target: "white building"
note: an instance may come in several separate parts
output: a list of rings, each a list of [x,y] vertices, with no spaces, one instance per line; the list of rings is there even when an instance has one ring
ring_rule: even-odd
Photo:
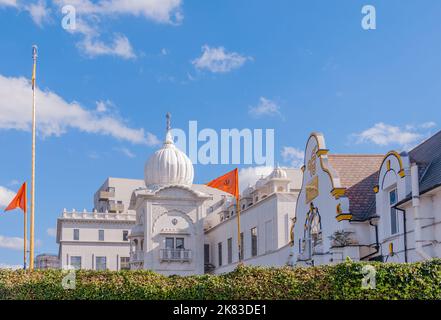
[[[307,142],[305,152],[305,164],[302,168],[304,171],[302,188],[297,202],[296,215],[296,222],[294,230],[293,259],[293,264],[311,265],[326,264],[340,262],[349,257],[354,260],[369,260],[375,255],[377,246],[375,235],[375,227],[372,222],[375,216],[375,195],[373,189],[377,181],[378,169],[383,159],[383,155],[354,155],[346,154],[340,155],[330,154],[326,146],[324,136],[320,133],[312,133]]]
[[[399,153],[393,150],[385,155],[339,155],[329,154],[323,135],[319,133],[312,133],[306,145],[303,181],[296,208],[296,222],[294,230],[293,264],[311,265],[335,263],[349,257],[353,260],[374,260],[388,262],[412,262],[441,256],[440,238],[441,230],[441,131],[410,151]]]
[[[295,208],[298,194],[300,190],[302,173],[300,169],[288,169],[276,168],[269,176],[260,178],[254,186],[249,186],[242,194],[240,203],[241,207],[240,221],[241,231],[241,243],[243,262],[247,265],[272,266],[281,266],[289,264],[290,246],[290,232],[295,214]],[[206,262],[214,273],[220,273],[232,271],[239,262],[237,220],[235,202],[224,206],[223,210],[216,215],[209,215],[205,221],[206,229]]]
[[[134,189],[140,186],[144,182],[141,180],[108,178],[94,196],[94,210],[90,212],[85,211],[80,212],[73,210],[69,212],[65,209],[57,221],[57,242],[59,246],[59,257],[62,268],[70,265],[76,268],[99,270],[103,269],[118,270],[129,268],[129,250],[130,246],[129,239],[130,230],[135,225],[135,213],[128,209],[130,196]]]
[[[376,207],[379,218],[379,239],[381,247],[381,254],[387,262],[412,262],[441,256],[441,131],[433,136],[408,152],[399,153],[394,150],[386,154],[379,170],[378,184],[375,188],[376,196]]]
[[[145,166],[144,180],[134,180],[109,178],[95,194],[93,212],[64,211],[57,224],[57,241],[59,245],[59,255],[62,266],[72,265],[78,268],[99,270],[104,269],[116,270],[125,269],[148,269],[164,274],[192,275],[207,272],[221,273],[232,270],[239,262],[238,245],[238,228],[235,203],[232,195],[205,185],[193,184],[194,170],[190,159],[174,145],[169,126],[163,146],[150,157]],[[289,263],[290,246],[290,231],[302,174],[301,170],[276,168],[268,177],[262,177],[256,184],[246,189],[241,200],[241,238],[243,263],[254,265],[279,266]]]
[[[193,185],[193,166],[188,157],[175,146],[168,127],[166,138],[162,148],[153,154],[147,162],[145,168],[145,186],[134,191],[129,209],[136,211],[136,225],[131,232],[131,268],[153,270],[160,273],[185,275],[202,274],[207,271],[222,272],[232,270],[239,260],[238,247],[238,232],[233,198],[230,194],[204,185]],[[247,190],[242,198],[241,241],[245,263],[264,265],[282,265],[288,263],[289,222],[294,216],[295,203],[301,174],[300,170],[291,170],[289,178],[286,171],[277,167],[269,177],[259,180],[255,187]],[[284,247],[286,252],[278,253]]]

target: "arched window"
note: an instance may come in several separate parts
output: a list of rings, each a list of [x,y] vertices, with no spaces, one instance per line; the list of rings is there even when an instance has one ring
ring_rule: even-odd
[[[310,208],[306,216],[304,227],[304,236],[302,244],[302,254],[308,258],[315,252],[316,247],[322,244],[322,233],[321,218],[319,213],[318,208],[314,207],[313,203],[311,203]]]

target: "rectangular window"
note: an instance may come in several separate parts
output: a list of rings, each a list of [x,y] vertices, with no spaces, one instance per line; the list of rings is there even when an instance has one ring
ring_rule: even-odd
[[[100,270],[99,271],[103,270],[107,270],[106,259],[106,257],[101,257],[97,256],[96,259],[96,270]]]
[[[399,232],[398,217],[398,213],[394,206],[397,202],[397,190],[395,189],[389,192],[390,217],[391,234],[393,235]]]
[[[218,245],[218,265],[221,266],[222,266],[222,242],[219,242]]]
[[[73,240],[79,240],[79,229],[73,229]]]
[[[232,238],[228,238],[227,243],[228,260],[228,264],[231,264],[232,262]]]
[[[130,258],[128,257],[120,257],[120,269],[123,270],[130,270],[129,262]]]
[[[70,265],[76,270],[82,269],[81,268],[81,256],[71,256],[70,260]]]
[[[208,244],[204,244],[204,262],[205,264],[209,264],[210,262],[210,245]]]
[[[257,255],[257,227],[255,227],[251,229],[251,254],[253,257]]]
[[[168,236],[165,240],[165,245],[166,249],[174,249],[174,238],[170,238]]]
[[[184,246],[184,238],[176,238],[176,249],[180,249],[181,250],[185,249]]]
[[[98,236],[100,237],[98,237],[99,241],[104,241],[104,230],[98,230],[99,232]]]
[[[244,236],[243,232],[241,233],[240,234],[240,260],[243,260],[244,258]]]
[[[129,231],[125,230],[123,232],[123,241],[128,241],[128,232]]]

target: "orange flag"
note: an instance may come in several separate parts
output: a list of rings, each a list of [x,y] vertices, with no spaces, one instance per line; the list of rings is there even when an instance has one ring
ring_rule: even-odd
[[[238,170],[237,168],[232,171],[231,171],[224,175],[215,179],[208,183],[207,182],[207,186],[221,190],[229,193],[233,195],[238,199],[239,195],[239,187]]]
[[[27,209],[26,192],[26,181],[20,188],[15,196],[10,203],[6,208],[5,211],[14,210],[12,209],[21,208],[25,214]]]

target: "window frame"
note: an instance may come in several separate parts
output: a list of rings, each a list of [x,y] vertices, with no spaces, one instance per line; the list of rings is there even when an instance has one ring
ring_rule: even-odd
[[[82,267],[82,257],[80,256],[70,256],[70,263],[69,265],[73,267],[76,270],[80,270]],[[73,262],[74,259],[79,259],[79,267],[75,264]]]
[[[80,229],[78,228],[74,228],[73,231],[73,240],[75,241],[79,241],[80,237]]]
[[[222,242],[219,242],[218,245],[218,265],[219,267],[222,266],[223,262],[222,259],[223,261],[222,257],[223,259],[223,253]]]
[[[392,236],[398,234],[400,231],[399,225],[399,221],[398,210],[394,207],[398,201],[398,195],[397,188],[395,187],[388,191],[388,203],[389,211],[390,233]],[[392,198],[392,193],[394,196],[394,198]]]
[[[104,229],[99,229],[98,232],[98,241],[105,241],[105,234]]]
[[[103,271],[107,270],[107,257],[105,256],[96,256],[95,259],[95,269],[98,271]],[[102,266],[102,261],[104,261],[104,268],[100,267],[99,269],[98,267],[99,265]],[[100,259],[101,261],[101,263],[97,263],[99,262]]]
[[[258,233],[257,226],[254,227],[250,229],[251,241],[251,256],[254,257],[258,255],[258,236],[257,231]]]
[[[233,257],[232,251],[233,247],[232,242],[233,244],[232,237],[231,237],[227,239],[227,260],[228,264],[231,264],[232,262],[232,255]]]

